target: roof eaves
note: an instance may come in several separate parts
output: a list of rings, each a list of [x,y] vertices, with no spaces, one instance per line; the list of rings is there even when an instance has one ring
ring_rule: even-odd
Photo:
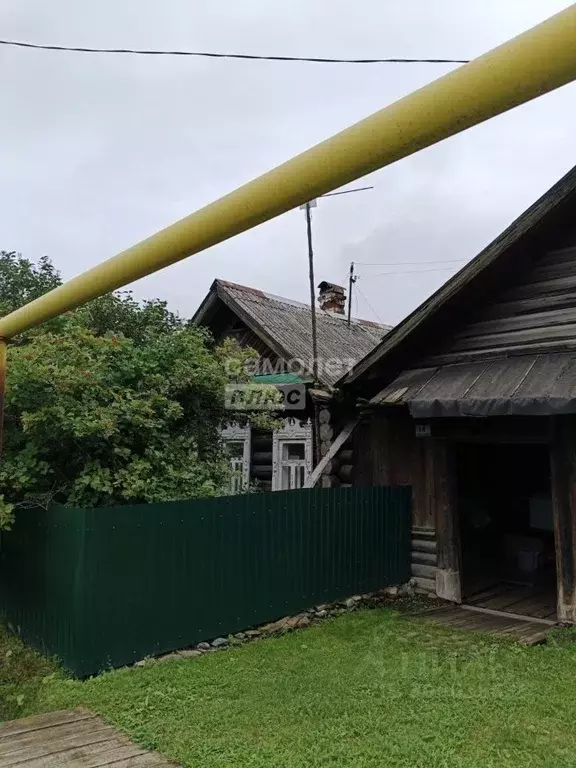
[[[201,325],[206,315],[215,304],[217,300],[216,290],[217,280],[214,280],[211,285],[209,291],[192,317],[190,322],[194,325]]]
[[[513,222],[509,227],[404,320],[396,326],[387,334],[379,345],[361,360],[346,374],[336,382],[336,386],[353,383],[374,364],[400,345],[405,339],[469,284],[513,246],[529,235],[576,190],[576,166],[559,181]]]

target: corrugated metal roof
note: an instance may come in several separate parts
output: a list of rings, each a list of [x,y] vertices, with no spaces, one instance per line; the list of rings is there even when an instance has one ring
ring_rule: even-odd
[[[215,280],[217,294],[224,299],[226,295],[253,320],[256,326],[262,327],[290,357],[302,360],[309,371],[312,359],[311,314],[308,305],[227,281]],[[354,318],[349,328],[345,316],[319,309],[316,314],[319,364],[319,377],[322,383],[332,385],[354,364],[373,349],[392,327]]]
[[[418,418],[453,417],[478,417],[512,415],[546,415],[576,413],[576,353],[558,353],[542,355],[523,355],[505,359],[410,370],[405,371],[373,399],[373,403],[392,405],[407,404],[413,417]]]

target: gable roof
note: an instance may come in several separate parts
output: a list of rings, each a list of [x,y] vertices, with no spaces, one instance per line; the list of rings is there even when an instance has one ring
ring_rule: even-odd
[[[369,352],[337,384],[350,384],[375,374],[375,368],[389,367],[388,380],[406,366],[406,359],[415,355],[424,338],[434,331],[434,324],[438,322],[456,307],[461,306],[483,292],[490,291],[494,281],[510,263],[510,259],[539,241],[571,204],[576,206],[576,166],[558,182],[478,255],[389,333],[373,351]]]
[[[300,359],[309,370],[312,361],[311,313],[308,305],[249,287],[217,279],[213,283],[208,294],[193,317],[192,322],[197,325],[205,324],[210,310],[220,301],[229,308],[281,358],[285,360]],[[381,340],[391,327],[364,320],[353,318],[349,328],[345,316],[316,308],[318,355],[320,359],[319,377],[322,384],[332,386],[352,364],[368,354]],[[341,360],[341,367],[337,364],[321,365]]]

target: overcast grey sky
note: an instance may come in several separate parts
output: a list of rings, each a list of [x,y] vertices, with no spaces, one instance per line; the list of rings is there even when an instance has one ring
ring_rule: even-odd
[[[47,253],[67,279],[451,69],[440,65],[333,65],[93,55],[1,48],[0,53],[0,92],[2,96],[0,167],[1,249],[17,250],[33,260]],[[343,57],[474,57],[569,5],[568,0],[486,0],[472,3],[456,0],[294,0],[283,4],[269,0],[162,0],[103,0],[90,4],[69,0],[3,0],[0,6],[1,37],[44,43],[108,47],[177,48],[251,53]],[[426,262],[443,259],[469,259],[576,162],[576,85],[572,85],[365,178],[375,191],[323,200],[314,212],[317,278],[342,283],[351,259],[360,262]],[[191,315],[216,276],[298,299],[308,298],[304,212],[297,210],[133,285],[137,297],[162,297],[185,316]],[[386,271],[432,269],[437,265],[359,268],[358,315],[395,324],[440,285],[453,271],[381,276]]]

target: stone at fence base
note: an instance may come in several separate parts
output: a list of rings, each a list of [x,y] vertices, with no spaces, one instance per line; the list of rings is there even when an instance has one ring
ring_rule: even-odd
[[[181,659],[182,657],[179,651],[175,652],[171,653],[165,654],[157,658],[157,661],[161,661],[161,662]]]
[[[179,655],[183,658],[197,658],[203,655],[203,653],[201,650],[193,649],[185,649],[181,651],[180,650]]]
[[[424,595],[431,597],[429,593],[416,586],[416,582],[413,578],[405,584],[388,586],[376,591],[325,604],[320,604],[309,610],[293,616],[286,616],[278,620],[256,628],[248,629],[225,638],[220,636],[210,642],[200,642],[193,648],[165,654],[155,659],[149,658],[136,662],[134,666],[141,666],[158,661],[189,658],[196,658],[204,654],[241,645],[261,637],[278,635],[309,626],[314,623],[355,611],[359,608],[377,608],[397,599],[414,597],[416,595]]]
[[[285,617],[275,622],[268,624],[261,628],[262,633],[266,635],[277,634],[287,632],[292,630],[309,626],[311,622],[310,618],[305,612],[297,615]]]
[[[290,618],[286,621],[285,625],[288,630],[300,628],[309,626],[311,622],[309,616],[306,614],[300,614]]]
[[[284,618],[279,620],[265,625],[261,628],[261,633],[265,635],[275,634],[283,630],[284,622],[288,617]]]

